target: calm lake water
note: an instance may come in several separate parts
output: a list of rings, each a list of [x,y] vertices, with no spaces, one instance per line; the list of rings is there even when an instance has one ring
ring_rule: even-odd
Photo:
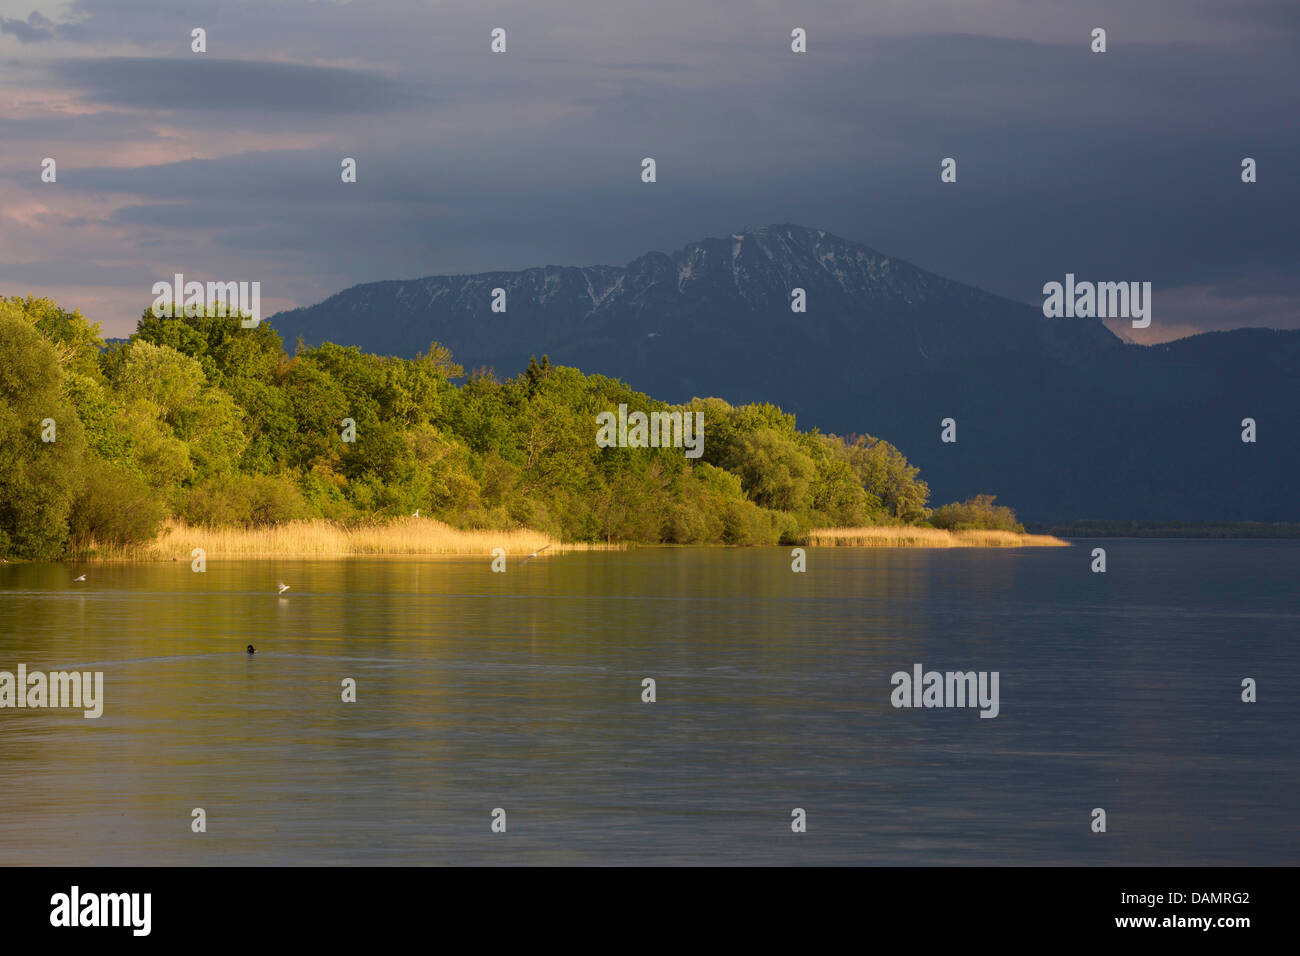
[[[790,572],[790,549],[656,549],[543,557],[494,575],[484,559],[210,561],[203,575],[187,565],[0,565],[0,670],[102,670],[105,712],[0,710],[0,864],[805,864],[1300,864],[1300,610],[1300,542],[1110,540],[1045,550],[809,550],[807,574]],[[893,709],[890,676],[919,662],[927,669],[1000,672],[1000,716],[982,720],[975,709]],[[1108,574],[1089,573],[1091,547],[1107,548]],[[1259,702],[1241,702],[1242,677],[1257,679]],[[1106,809],[1108,833],[1090,832],[1092,808]],[[807,811],[807,833],[791,833],[791,809]],[[207,810],[207,833],[190,832],[194,807]],[[657,703],[642,703],[642,678],[657,680]],[[357,702],[341,702],[341,680],[357,680]],[[496,807],[506,810],[507,833],[489,830]]]

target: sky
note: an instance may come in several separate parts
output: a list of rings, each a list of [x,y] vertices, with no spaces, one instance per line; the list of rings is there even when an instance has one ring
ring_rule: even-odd
[[[122,336],[154,299],[150,287],[178,272],[198,281],[260,281],[263,314],[315,302],[359,282],[548,265],[622,265],[642,254],[774,222],[824,229],[950,278],[1038,305],[1050,280],[1151,281],[1154,293],[1151,328],[1112,327],[1144,343],[1232,327],[1300,328],[1300,183],[1300,3],[1280,0],[644,0],[418,2],[301,0],[0,0],[0,295],[49,295]],[[342,158],[356,158],[357,183],[341,183]],[[642,158],[656,158],[657,183],[641,183]],[[957,159],[957,182],[940,182],[940,162]],[[806,29],[808,53],[790,51],[793,28]],[[1242,158],[1256,159],[1258,182],[1241,182]],[[206,29],[207,53],[191,52],[191,30]],[[1107,30],[1107,52],[1091,52],[1093,28]],[[490,32],[505,29],[507,52],[492,54]],[[56,159],[57,182],[40,181],[44,158]]]

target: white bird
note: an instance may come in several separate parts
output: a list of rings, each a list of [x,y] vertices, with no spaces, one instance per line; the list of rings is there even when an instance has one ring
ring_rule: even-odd
[[[74,579],[74,582],[82,582],[86,581],[86,575],[82,574]]]
[[[278,582],[278,593],[282,594],[291,588],[290,586],[282,582]]]
[[[527,557],[520,563],[521,565],[525,563],[535,557],[543,551],[547,550],[551,546],[548,545],[534,552]]]
[[[418,518],[419,516],[419,509],[416,509],[412,516]]]

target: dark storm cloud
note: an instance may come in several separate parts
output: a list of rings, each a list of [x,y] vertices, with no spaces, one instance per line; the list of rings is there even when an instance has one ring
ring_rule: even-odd
[[[1249,280],[1232,280],[1214,287],[1208,294],[1213,298],[1233,300],[1240,300],[1258,296],[1287,296],[1296,297],[1300,302],[1300,277],[1292,273],[1278,273]]]
[[[39,12],[33,11],[28,17],[26,21],[8,18],[0,18],[0,34],[7,34],[15,36],[22,43],[36,43],[50,41],[54,36],[54,23],[43,16]]]
[[[875,39],[813,72],[778,80],[757,73],[716,87],[706,99],[695,88],[624,77],[608,84],[600,97],[577,94],[586,111],[545,128],[492,128],[449,143],[394,139],[365,146],[355,187],[338,183],[339,150],[258,153],[137,168],[87,169],[65,177],[70,188],[133,194],[142,201],[116,211],[114,222],[160,228],[180,222],[204,222],[217,246],[247,244],[330,263],[336,284],[448,270],[625,261],[651,248],[673,249],[695,238],[771,222],[793,221],[831,230],[947,275],[1029,302],[1063,272],[1150,280],[1161,286],[1219,281],[1273,271],[1300,252],[1287,216],[1300,194],[1277,165],[1300,148],[1300,134],[1274,117],[1296,94],[1280,84],[1275,62],[1174,46],[1135,49],[1103,69],[1086,50],[983,37],[948,36]],[[1261,182],[1248,187],[1239,180],[1239,159],[1248,153],[1261,161]],[[660,182],[649,188],[638,180],[643,155],[657,157]],[[958,158],[958,184],[938,183],[939,159]]]
[[[68,189],[123,194],[154,201],[184,200],[197,203],[210,202],[219,207],[233,200],[246,201],[253,200],[283,203],[323,201],[338,196],[339,158],[316,151],[277,151],[264,153],[243,153],[216,159],[192,159],[150,166],[85,168],[63,177]]]
[[[126,287],[141,287],[150,283],[154,271],[142,264],[136,263],[125,265],[120,263],[106,264],[83,260],[78,266],[78,280],[85,284]],[[67,264],[62,260],[39,260],[34,262],[14,263],[0,263],[0,273],[8,283],[32,283],[42,285],[55,285],[67,280]]]
[[[263,61],[220,59],[204,57],[154,58],[118,57],[62,60],[55,68],[58,79],[80,89],[84,100],[123,107],[204,112],[230,110],[330,114],[386,112],[430,104],[433,97],[414,85],[359,70]]]
[[[1300,35],[1300,5],[1291,0],[1231,0],[1231,2],[1214,2],[1207,7],[1210,14],[1220,20],[1235,23],[1248,22],[1262,28],[1287,34]]]
[[[228,132],[220,148],[204,142],[193,152],[228,156],[172,162],[106,159],[86,169],[60,163],[60,190],[129,197],[104,209],[104,220],[141,248],[166,249],[168,235],[221,257],[250,249],[310,301],[357,281],[548,264],[623,263],[646,251],[773,222],[796,222],[836,232],[950,277],[1030,302],[1065,272],[1216,290],[1198,297],[1195,321],[1212,327],[1214,307],[1234,288],[1232,319],[1282,292],[1264,292],[1300,253],[1287,211],[1300,205],[1300,190],[1285,165],[1300,148],[1294,116],[1300,103],[1290,4],[1101,0],[1085,8],[1056,0],[933,4],[940,17],[901,5],[872,13],[832,0],[806,7],[810,54],[788,53],[789,16],[721,0],[707,11],[664,0],[664,7],[601,19],[579,3],[559,3],[541,13],[507,4],[498,12],[510,30],[511,53],[497,58],[487,52],[487,21],[465,10],[378,2],[366,6],[299,3],[253,8],[216,0],[198,21],[249,60],[218,60],[188,54],[189,15],[145,0],[79,0],[70,8],[82,30],[178,57],[55,61],[53,76],[79,96],[137,116],[140,135]],[[49,120],[0,120],[0,131],[36,141],[72,127],[97,140],[92,116]],[[304,61],[345,57],[369,70],[268,61],[295,56]],[[1087,34],[1098,23],[1110,29],[1110,52],[1091,54]],[[293,132],[293,149],[265,152],[267,130]],[[642,156],[656,157],[660,182],[648,187],[638,180]],[[358,157],[359,182],[339,183],[341,157]],[[958,159],[958,183],[939,183],[939,160]],[[1239,182],[1243,156],[1259,160],[1259,183]],[[972,33],[924,34],[936,25]]]
[[[17,118],[0,116],[0,140],[21,141],[84,143],[88,141],[102,142],[142,141],[160,139],[153,122],[138,114],[112,111],[103,111],[90,114],[53,114]]]

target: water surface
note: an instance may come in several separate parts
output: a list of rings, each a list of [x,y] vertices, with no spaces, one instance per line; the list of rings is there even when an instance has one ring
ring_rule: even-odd
[[[203,575],[186,565],[0,565],[0,670],[103,670],[106,703],[98,721],[67,711],[0,710],[0,864],[445,864],[826,863],[849,864],[1294,864],[1300,861],[1300,713],[1297,708],[1300,542],[1104,540],[1052,550],[808,550],[808,573],[791,573],[789,549],[661,549],[545,556],[494,575],[488,558],[211,561]],[[1000,716],[981,720],[976,709],[893,709],[890,676],[919,662],[932,669],[1000,672]],[[1107,548],[1109,572],[1089,573],[1091,547]],[[1257,679],[1259,702],[1241,702],[1241,678]],[[1108,833],[1090,832],[1092,808],[1107,809]],[[207,810],[207,833],[190,832],[194,807]],[[790,832],[794,807],[807,810],[807,833]],[[658,702],[642,703],[642,678],[656,679]],[[356,679],[357,703],[341,701],[341,680]],[[490,832],[491,812],[506,810],[507,833]]]

